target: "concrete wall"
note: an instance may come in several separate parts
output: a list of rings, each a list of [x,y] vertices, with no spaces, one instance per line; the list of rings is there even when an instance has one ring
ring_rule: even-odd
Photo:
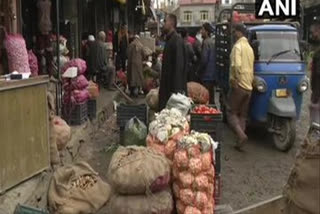
[[[200,26],[205,22],[207,22],[201,20],[201,11],[208,11],[208,14],[209,16],[207,21],[209,22],[214,22],[215,20],[215,4],[203,4],[199,5],[181,5],[176,15],[178,16],[178,26],[187,27],[191,27]],[[185,22],[184,17],[184,13],[185,11],[189,11],[192,12],[192,21],[190,22]]]

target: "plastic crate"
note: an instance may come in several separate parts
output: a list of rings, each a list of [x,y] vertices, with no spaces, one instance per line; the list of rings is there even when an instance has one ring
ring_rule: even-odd
[[[215,141],[220,142],[223,140],[222,137],[223,119],[223,115],[222,113],[216,114],[204,114],[192,113],[191,111],[191,130],[195,130],[195,131],[208,133]],[[207,105],[210,107],[216,108],[216,106],[214,105]]]
[[[123,127],[125,127],[126,124],[131,118],[136,117],[141,121],[148,125],[148,109],[147,105],[144,104],[140,105],[130,105],[120,104],[117,108],[117,123],[120,128]]]
[[[222,184],[221,174],[217,174],[216,172],[215,178],[215,182],[214,197],[215,203],[216,205],[220,203],[221,198]]]
[[[82,125],[88,118],[88,107],[87,102],[82,102],[84,103],[74,105],[72,108],[71,112],[67,110],[64,115],[64,119],[71,125]],[[70,112],[70,114],[67,113]]]
[[[31,207],[23,205],[18,204],[15,210],[14,214],[49,214],[49,212],[45,210]]]
[[[90,99],[87,104],[88,106],[88,116],[90,120],[92,120],[96,118],[97,112],[97,100],[95,99]]]
[[[214,164],[215,168],[215,172],[219,174],[221,173],[221,150],[222,144],[220,143],[219,142],[218,147],[215,151],[215,162]]]

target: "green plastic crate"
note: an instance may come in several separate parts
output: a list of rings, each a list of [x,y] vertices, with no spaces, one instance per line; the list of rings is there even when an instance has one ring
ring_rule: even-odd
[[[24,205],[22,205],[18,204],[15,210],[14,214],[49,214],[49,212],[43,209],[40,209],[31,207]]]

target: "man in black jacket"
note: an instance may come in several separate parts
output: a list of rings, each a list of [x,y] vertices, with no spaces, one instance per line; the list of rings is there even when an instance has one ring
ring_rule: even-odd
[[[169,14],[166,18],[165,24],[163,30],[166,36],[166,43],[165,48],[163,54],[163,59],[162,72],[160,84],[159,95],[159,109],[160,111],[166,107],[167,102],[172,94],[180,92],[181,93],[187,94],[187,79],[186,64],[185,55],[186,53],[183,39],[176,33],[177,18],[174,14]]]

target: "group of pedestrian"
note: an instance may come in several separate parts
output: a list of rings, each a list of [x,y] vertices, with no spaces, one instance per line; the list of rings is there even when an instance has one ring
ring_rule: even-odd
[[[180,93],[187,94],[187,81],[195,75],[193,72],[199,77],[200,83],[208,89],[210,97],[210,103],[214,105],[215,101],[214,91],[217,80],[215,43],[212,37],[213,30],[212,26],[208,23],[203,24],[201,31],[201,41],[197,38],[193,45],[189,42],[187,32],[181,31],[181,38],[176,31],[177,19],[175,15],[169,14],[166,18],[164,27],[164,31],[166,39],[166,43],[163,55],[162,77],[161,78],[159,94],[159,110],[164,109],[168,100],[173,93]],[[246,122],[249,105],[252,89],[254,75],[253,74],[254,56],[253,51],[246,37],[246,28],[240,24],[235,26],[233,34],[237,40],[231,52],[231,63],[230,84],[231,88],[228,100],[228,104],[227,115],[229,123],[238,137],[237,148],[241,148],[248,138],[245,132]]]
[[[215,43],[212,37],[214,31],[212,26],[208,23],[203,24],[201,31],[201,41],[197,38],[190,37],[187,30],[183,29],[179,35],[176,29],[177,21],[177,17],[170,13],[166,18],[163,31],[165,35],[166,44],[164,50],[163,57],[162,76],[160,84],[159,105],[159,109],[162,110],[165,106],[172,93],[180,93],[187,94],[187,82],[191,81],[195,81],[199,82],[208,89],[210,96],[210,104],[215,104],[214,89],[216,80],[215,61],[216,54],[215,53]]]

